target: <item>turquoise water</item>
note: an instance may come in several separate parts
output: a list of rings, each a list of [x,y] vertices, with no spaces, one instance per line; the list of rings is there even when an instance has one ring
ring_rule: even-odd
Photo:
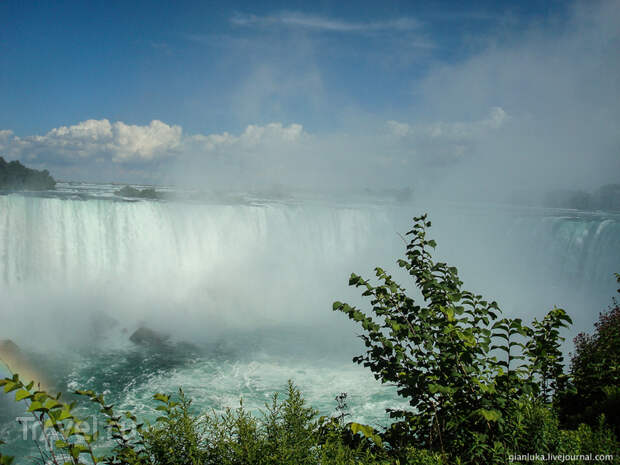
[[[310,405],[317,409],[320,415],[332,415],[336,410],[335,396],[347,391],[351,418],[380,427],[390,423],[384,409],[405,406],[403,401],[398,399],[393,388],[382,385],[366,370],[335,354],[317,351],[310,356],[283,352],[277,347],[303,343],[299,337],[290,338],[290,329],[287,335],[279,336],[277,341],[260,340],[248,341],[247,337],[228,335],[226,342],[202,346],[171,345],[161,349],[136,347],[113,334],[109,343],[111,347],[50,355],[30,353],[30,357],[38,359],[44,373],[55,381],[52,392],[59,391],[70,393],[77,389],[91,389],[105,394],[107,403],[114,404],[118,412],[129,410],[136,413],[143,419],[152,420],[157,416],[152,395],[158,392],[174,394],[180,386],[191,399],[196,412],[221,412],[227,407],[237,408],[242,398],[244,407],[259,415],[275,391],[284,395],[289,378],[297,385]],[[14,406],[0,417],[3,424],[1,432],[8,444],[5,449],[22,456],[35,452],[32,441],[22,439],[23,428],[14,419],[28,415]],[[77,410],[93,425],[90,415],[94,412],[86,403],[85,409]],[[10,407],[5,399],[0,405],[3,409]],[[28,430],[28,440],[33,434]],[[69,395],[65,400],[74,398]]]

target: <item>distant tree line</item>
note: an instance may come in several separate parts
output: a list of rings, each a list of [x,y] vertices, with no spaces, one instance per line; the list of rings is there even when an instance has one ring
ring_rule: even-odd
[[[544,205],[557,208],[568,208],[582,210],[597,210],[620,211],[620,184],[608,184],[599,188],[592,193],[579,190],[556,190],[546,193],[544,200]]]
[[[2,157],[0,157],[0,189],[5,190],[46,190],[55,188],[56,182],[47,170],[36,170],[28,168],[23,165],[18,161],[12,161],[8,162]]]

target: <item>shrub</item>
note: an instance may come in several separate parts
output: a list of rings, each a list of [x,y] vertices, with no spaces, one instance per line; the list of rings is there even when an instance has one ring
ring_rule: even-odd
[[[361,325],[364,332],[361,336],[367,349],[365,354],[355,357],[354,361],[370,368],[378,380],[397,385],[398,394],[408,399],[412,410],[390,411],[390,415],[398,421],[383,435],[394,448],[402,450],[408,442],[420,448],[438,452],[454,460],[461,459],[468,463],[503,463],[515,445],[514,434],[515,420],[524,401],[538,398],[544,401],[563,384],[560,329],[572,321],[562,309],[554,309],[540,322],[534,321],[532,328],[523,325],[520,319],[500,318],[501,312],[496,302],[488,302],[479,295],[464,290],[456,268],[433,260],[430,251],[437,243],[427,238],[427,230],[431,225],[425,215],[414,219],[413,229],[406,234],[412,237],[406,248],[406,259],[398,260],[397,264],[411,275],[422,296],[419,304],[381,268],[374,269],[380,284],[375,285],[355,274],[351,275],[349,284],[363,289],[363,296],[371,298],[372,316],[346,303],[335,302],[333,308],[346,314]]]
[[[163,404],[158,407],[164,413],[151,428],[147,428],[142,435],[145,451],[153,465],[196,465],[203,464],[205,459],[205,434],[203,421],[200,416],[190,414],[191,401],[186,398],[182,389],[179,389],[179,402],[172,402],[168,396],[160,396],[159,400]]]
[[[585,422],[592,426],[596,425],[601,414],[620,411],[620,306],[614,298],[612,304],[606,312],[600,314],[593,336],[582,332],[574,340],[575,352],[572,358],[570,372],[574,386],[573,392],[565,394],[559,401],[562,421],[566,426],[575,427],[580,423]],[[610,421],[616,435],[620,434],[620,419],[619,415],[612,415]],[[616,273],[616,278],[620,284],[620,275]]]
[[[29,403],[29,411],[45,425],[45,440],[41,448],[42,460],[55,465],[65,464],[156,465],[370,465],[397,463],[379,448],[371,448],[372,441],[357,434],[360,427],[367,435],[372,435],[365,426],[352,423],[344,425],[326,418],[316,419],[317,412],[307,405],[299,390],[290,381],[285,399],[281,402],[276,393],[261,416],[255,416],[245,410],[242,403],[238,409],[228,409],[222,414],[197,415],[191,412],[191,403],[180,389],[177,400],[163,394],[155,394],[154,399],[159,403],[157,410],[162,413],[152,425],[143,425],[130,411],[120,416],[111,405],[107,405],[103,396],[90,391],[76,391],[97,406],[113,439],[113,445],[105,444],[98,432],[87,434],[81,426],[86,421],[74,413],[77,403],[64,403],[59,396],[51,396],[41,391],[33,391],[33,385],[24,386],[16,374],[12,379],[0,380],[5,392],[16,392],[16,400]],[[421,464],[439,464],[432,454],[410,450],[409,454]],[[9,465],[13,458],[0,454],[0,465]]]
[[[598,422],[594,427],[581,423],[576,430],[561,431],[564,447],[563,452],[568,455],[589,455],[593,457],[596,455],[610,455],[616,458],[620,456],[620,449],[615,435],[611,428],[607,426],[604,415],[600,415]],[[586,460],[578,463],[586,463]]]

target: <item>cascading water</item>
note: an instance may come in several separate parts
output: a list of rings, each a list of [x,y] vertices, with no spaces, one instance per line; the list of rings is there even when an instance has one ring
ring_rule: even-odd
[[[360,208],[270,205],[203,205],[155,202],[116,202],[108,200],[81,201],[12,196],[0,197],[0,271],[3,293],[10,299],[24,296],[15,289],[27,289],[39,297],[44,289],[52,305],[61,297],[60,305],[80,305],[91,296],[98,297],[86,307],[133,324],[138,320],[164,318],[174,315],[200,321],[208,328],[222,324],[245,327],[270,322],[285,323],[316,320],[329,305],[329,294],[342,288],[353,265],[368,268],[386,243],[380,239],[389,233],[388,243],[396,238],[389,213],[380,208]],[[13,304],[28,313],[28,303],[17,301]],[[48,310],[37,305],[36,314],[43,317]],[[184,329],[193,330],[196,325],[190,324]]]
[[[346,282],[351,271],[371,277],[374,265],[396,272],[395,260],[402,255],[404,245],[397,233],[407,232],[411,217],[429,210],[425,205],[359,204],[336,205],[328,202],[244,202],[236,204],[114,200],[101,195],[82,200],[68,198],[0,195],[0,339],[9,337],[39,360],[58,389],[92,388],[106,393],[120,409],[131,408],[149,414],[151,393],[182,387],[202,407],[234,406],[242,395],[246,406],[259,407],[291,377],[313,405],[328,414],[335,408],[334,396],[343,391],[349,392],[351,412],[355,420],[385,425],[385,408],[400,402],[392,389],[380,385],[366,369],[352,365],[350,358],[360,351],[353,324],[330,309],[334,299],[364,304]],[[506,314],[540,318],[553,304],[564,307],[575,318],[578,329],[587,330],[615,291],[613,272],[620,271],[620,217],[612,215],[482,206],[444,206],[429,209],[434,224],[430,234],[438,240],[438,257],[457,266],[468,288],[498,300]],[[128,336],[139,324],[154,328],[195,345],[163,355],[131,345]],[[403,283],[407,276],[396,274]]]

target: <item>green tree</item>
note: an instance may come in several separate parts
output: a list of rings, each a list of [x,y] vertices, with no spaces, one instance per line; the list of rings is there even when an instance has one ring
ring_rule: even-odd
[[[45,190],[55,188],[56,181],[52,178],[47,170],[40,171],[27,168],[18,161],[6,162],[3,157],[0,157],[0,189],[15,190]]]
[[[570,373],[574,387],[574,391],[563,396],[560,401],[561,419],[566,426],[575,427],[580,423],[585,422],[592,426],[597,425],[600,414],[606,414],[617,435],[620,434],[620,417],[609,413],[620,411],[620,306],[614,298],[612,304],[607,311],[599,315],[599,320],[595,324],[595,334],[580,333],[574,340],[575,352],[571,360],[571,366]],[[620,285],[620,274],[615,275]]]
[[[572,321],[562,309],[555,309],[541,322],[528,329],[519,319],[503,318],[496,302],[490,302],[471,292],[464,290],[456,268],[433,260],[430,250],[437,244],[426,236],[431,223],[425,215],[414,219],[413,229],[406,234],[411,238],[406,247],[406,258],[397,261],[398,265],[411,275],[422,296],[420,303],[405,293],[405,289],[381,268],[374,269],[380,284],[375,285],[353,273],[348,283],[363,290],[362,295],[370,298],[373,313],[367,314],[357,308],[341,302],[334,302],[333,307],[361,325],[364,332],[361,337],[366,347],[365,354],[355,357],[354,361],[369,368],[381,382],[396,384],[398,394],[409,401],[412,410],[391,410],[390,415],[398,421],[384,434],[388,441],[399,448],[408,443],[442,453],[453,460],[462,459],[469,463],[506,462],[508,452],[515,448],[515,424],[523,398],[538,396],[544,400],[559,384],[561,359],[557,352],[561,339],[557,330]]]

